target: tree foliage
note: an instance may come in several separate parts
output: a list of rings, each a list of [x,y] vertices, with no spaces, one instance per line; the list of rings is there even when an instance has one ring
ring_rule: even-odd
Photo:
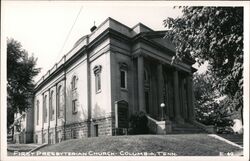
[[[19,112],[21,113],[32,106],[32,97],[34,87],[34,83],[33,78],[39,73],[40,69],[36,68],[36,63],[37,59],[35,59],[33,55],[31,56],[28,55],[28,52],[23,49],[21,43],[13,39],[7,39],[7,113],[8,111],[7,120],[8,126],[13,123],[14,119],[14,113]]]
[[[164,22],[165,27],[169,29],[166,34],[166,37],[172,41],[176,46],[176,53],[175,60],[180,60],[186,57],[190,57],[196,60],[200,64],[201,64],[208,60],[209,66],[208,70],[211,72],[212,78],[212,83],[214,88],[218,89],[220,95],[227,95],[232,101],[233,106],[236,110],[241,109],[242,111],[243,103],[243,7],[182,7],[183,16],[174,19],[172,18],[167,18]]]
[[[194,90],[195,102],[196,106],[195,107],[195,111],[196,119],[200,122],[206,125],[215,125],[223,127],[232,125],[233,119],[232,114],[233,116],[234,109],[231,105],[230,101],[227,97],[223,97],[220,101],[218,101],[221,97],[219,94],[218,90],[213,88],[212,82],[213,80],[212,76],[207,72],[208,73],[199,74],[195,73],[194,76],[194,84],[193,86]]]

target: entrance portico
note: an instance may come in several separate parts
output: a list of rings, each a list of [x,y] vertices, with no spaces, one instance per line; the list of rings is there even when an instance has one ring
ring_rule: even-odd
[[[165,120],[169,120],[174,121],[178,123],[183,123],[186,121],[193,121],[193,105],[192,82],[192,73],[183,70],[177,67],[179,65],[171,65],[167,63],[162,60],[158,60],[148,56],[149,55],[141,54],[135,59],[137,59],[138,87],[138,99],[139,111],[142,111],[146,113],[150,116],[159,121],[162,114],[160,104],[165,102],[164,115]]]

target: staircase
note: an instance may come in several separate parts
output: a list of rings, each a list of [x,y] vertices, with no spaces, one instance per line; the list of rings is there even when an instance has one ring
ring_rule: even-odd
[[[197,127],[197,126],[190,124],[192,123],[186,123],[188,122],[183,123],[179,124],[181,123],[172,122],[172,134],[188,134],[203,133],[208,133],[202,129]]]

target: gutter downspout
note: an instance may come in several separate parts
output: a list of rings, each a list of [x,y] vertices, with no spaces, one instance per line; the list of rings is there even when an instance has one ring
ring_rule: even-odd
[[[86,47],[87,61],[87,92],[88,108],[88,116],[87,121],[88,133],[88,137],[91,137],[91,117],[92,113],[91,109],[92,111],[91,106],[91,76],[90,61],[90,56],[88,50],[87,45]],[[88,46],[89,41],[89,37],[87,35],[86,39],[87,37],[87,44]]]

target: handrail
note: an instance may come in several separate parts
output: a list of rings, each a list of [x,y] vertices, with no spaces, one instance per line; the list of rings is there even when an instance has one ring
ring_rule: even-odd
[[[146,116],[148,119],[148,126],[151,131],[152,132],[156,134],[166,134],[166,121],[158,121],[151,117],[147,115]]]

